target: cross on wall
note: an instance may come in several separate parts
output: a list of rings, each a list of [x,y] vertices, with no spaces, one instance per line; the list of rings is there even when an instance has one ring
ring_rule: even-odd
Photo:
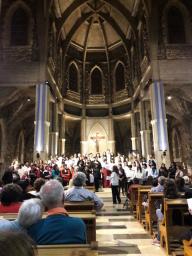
[[[96,152],[100,153],[99,152],[99,141],[106,138],[104,137],[106,136],[99,136],[99,132],[96,132],[96,135],[91,137],[90,138],[95,141],[96,148]]]

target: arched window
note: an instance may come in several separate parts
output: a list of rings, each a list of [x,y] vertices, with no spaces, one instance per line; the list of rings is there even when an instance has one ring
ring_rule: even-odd
[[[75,65],[76,64],[71,64],[69,70],[69,89],[72,91],[78,92],[78,71]]]
[[[28,43],[28,31],[29,21],[28,16],[24,9],[22,8],[18,8],[14,13],[12,17],[11,24],[11,45],[15,46],[22,45],[27,45]]]
[[[173,6],[168,10],[167,18],[168,34],[168,43],[173,44],[179,44],[186,43],[185,27],[184,18],[181,12],[177,7]]]
[[[125,70],[123,64],[119,63],[116,68],[115,73],[115,81],[116,91],[119,91],[124,89],[125,87]]]
[[[102,75],[100,70],[98,70],[100,69],[96,67],[91,74],[91,93],[95,95],[99,95],[102,94]]]

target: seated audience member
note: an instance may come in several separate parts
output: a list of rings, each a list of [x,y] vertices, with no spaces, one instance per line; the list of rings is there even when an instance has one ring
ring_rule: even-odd
[[[164,186],[166,179],[164,176],[160,176],[157,180],[157,178],[153,179],[152,186],[152,187],[150,191],[151,192],[155,193],[159,193],[164,191]],[[142,203],[142,204],[144,207],[148,207],[148,200],[147,200]],[[156,204],[158,204],[158,200],[157,199]],[[159,208],[159,205],[158,206]]]
[[[40,193],[40,197],[44,206],[46,207],[47,211],[47,217],[39,221],[31,226],[28,230],[28,232],[32,239],[38,244],[44,245],[49,244],[82,244],[86,243],[86,228],[84,222],[79,218],[69,217],[68,214],[64,208],[64,190],[62,185],[56,180],[50,180],[41,188]]]
[[[0,221],[0,231],[24,231],[33,224],[37,222],[37,221],[41,219],[44,211],[44,208],[40,199],[30,199],[25,201],[24,201],[20,207],[16,220],[10,221],[5,219],[1,220]]]
[[[17,184],[21,187],[22,191],[22,194],[23,200],[32,199],[30,198],[34,198],[36,197],[29,192],[33,190],[33,189],[32,185],[31,185],[29,180],[27,179],[25,180],[20,180]]]
[[[174,180],[172,179],[167,179],[164,186],[164,198],[170,199],[174,199],[178,198],[178,195],[176,185]],[[164,209],[163,205],[161,205],[163,206],[156,210],[156,213],[158,222],[157,226],[158,228],[158,232],[157,237],[153,240],[153,244],[155,245],[159,245],[160,244],[160,240],[159,225],[163,220],[164,217],[163,212],[164,214]],[[175,212],[172,217],[173,217],[173,221],[175,221],[175,219],[177,223],[178,213],[181,214],[177,211],[175,211]]]
[[[151,187],[151,192],[155,192],[156,193],[165,191],[164,190],[164,185],[166,180],[164,176],[160,176],[157,181],[158,181],[158,185],[152,188]]]
[[[155,187],[158,185],[158,180],[157,179],[153,179],[153,177],[152,176],[148,176],[146,182],[145,180],[144,185]]]
[[[189,181],[190,181],[188,176],[183,176],[182,178],[178,178],[176,179],[176,183],[178,187],[178,191],[180,192],[184,192],[185,194],[185,198],[192,198],[192,189],[189,185]]]
[[[9,184],[13,182],[13,173],[11,169],[9,169],[5,171],[3,175],[2,180],[4,185]]]
[[[73,178],[73,187],[66,191],[65,192],[65,200],[68,201],[84,201],[88,200],[90,201],[94,201],[96,209],[101,209],[103,206],[103,201],[94,193],[83,187],[86,183],[86,176],[84,173],[80,172],[77,172]]]
[[[0,198],[1,203],[0,204],[0,213],[18,213],[22,200],[22,189],[16,184],[8,184],[4,186],[1,191]]]
[[[181,177],[183,177],[184,176],[181,166],[176,166],[176,168],[175,179]]]
[[[181,193],[184,192],[185,192],[185,182],[183,178],[181,177],[177,177],[175,180],[176,188],[177,186],[177,191]]]
[[[37,178],[34,183],[33,188],[34,186],[34,190],[28,192],[31,194],[37,197],[39,196],[39,193],[41,188],[45,183],[45,179],[41,178]]]
[[[34,243],[31,239],[31,238],[26,235],[28,234],[17,232],[0,232],[0,255],[3,256],[35,256],[37,255],[36,250]]]
[[[164,163],[162,163],[160,168],[159,171],[159,176],[169,177],[168,176],[168,171]]]

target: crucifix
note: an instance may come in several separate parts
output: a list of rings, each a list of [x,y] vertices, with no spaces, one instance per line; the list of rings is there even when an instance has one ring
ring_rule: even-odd
[[[99,136],[99,132],[96,132],[96,136],[91,137],[91,139],[95,141],[96,148],[96,152],[99,153],[99,142],[101,139],[105,139],[105,136]]]

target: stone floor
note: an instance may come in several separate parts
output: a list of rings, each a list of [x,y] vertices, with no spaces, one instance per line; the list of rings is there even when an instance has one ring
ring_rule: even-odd
[[[123,209],[123,204],[126,198],[122,198],[122,204],[118,205],[114,208],[112,202],[111,193],[110,189],[104,189],[104,192],[98,192],[97,195],[101,197],[104,201],[104,206],[101,212],[97,213],[97,231],[96,229],[97,236],[97,240],[99,243],[99,255],[107,255],[114,256],[112,255],[125,256],[127,255],[132,256],[139,256],[137,255],[149,256],[156,255],[161,256],[165,256],[165,252],[162,248],[152,245],[152,239],[144,229],[142,225],[137,221],[134,218],[129,211]]]

